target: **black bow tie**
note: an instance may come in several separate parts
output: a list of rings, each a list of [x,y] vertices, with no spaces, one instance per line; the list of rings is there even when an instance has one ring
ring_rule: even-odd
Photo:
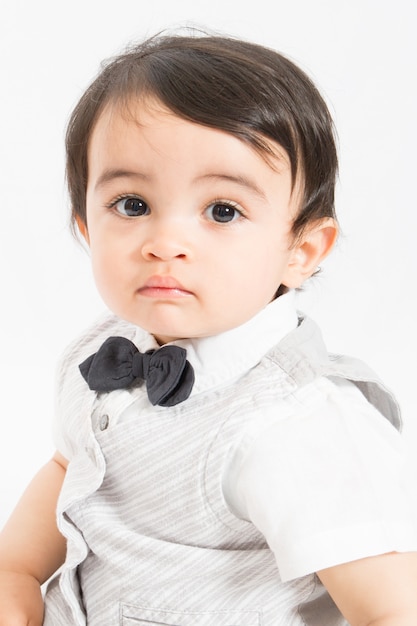
[[[123,337],[109,337],[97,352],[86,359],[79,367],[82,375],[92,390],[103,392],[130,387],[137,381],[145,380],[149,399],[153,405],[170,406],[176,405],[189,397],[194,383],[194,372],[192,366],[186,359],[186,350],[177,346],[164,346],[159,349],[141,353],[131,341]]]

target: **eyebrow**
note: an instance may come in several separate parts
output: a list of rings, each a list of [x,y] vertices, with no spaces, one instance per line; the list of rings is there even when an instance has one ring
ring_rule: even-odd
[[[266,196],[262,189],[255,183],[255,181],[246,176],[242,175],[238,175],[219,173],[209,173],[198,177],[198,180],[204,179],[222,181],[231,182],[240,186],[252,192],[263,200],[266,200]]]
[[[266,196],[262,189],[258,186],[254,180],[246,176],[238,174],[238,175],[221,173],[208,173],[197,177],[196,180],[210,180],[224,182],[231,182],[252,192],[263,200],[266,200]],[[123,178],[126,179],[132,179],[145,181],[149,181],[151,177],[148,175],[141,172],[128,170],[120,168],[108,168],[101,173],[95,184],[95,188],[96,190],[115,180]]]
[[[110,168],[103,171],[98,178],[95,184],[95,188],[96,190],[115,180],[122,178],[130,179],[149,180],[150,177],[144,173],[133,171],[117,168]]]

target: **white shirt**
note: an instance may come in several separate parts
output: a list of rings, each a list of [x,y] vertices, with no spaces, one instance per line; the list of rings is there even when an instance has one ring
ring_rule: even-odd
[[[282,580],[291,580],[336,564],[390,551],[417,551],[417,520],[413,517],[411,491],[403,472],[405,454],[400,434],[367,401],[354,384],[336,379],[318,378],[284,400],[279,410],[265,411],[252,421],[232,450],[223,481],[224,497],[231,510],[240,518],[251,521],[263,534],[275,555]],[[174,345],[184,346],[195,373],[195,384],[192,391],[193,396],[228,385],[258,364],[262,357],[297,325],[298,318],[295,306],[295,294],[290,292],[274,301],[247,323],[215,337],[175,341]],[[122,421],[149,404],[145,391],[141,388],[135,390],[135,402],[119,415]],[[154,337],[137,328],[134,341],[141,351],[158,347]],[[66,455],[65,443],[57,433],[58,448]],[[107,406],[118,395],[109,394],[105,401]],[[98,396],[94,411],[103,410]]]

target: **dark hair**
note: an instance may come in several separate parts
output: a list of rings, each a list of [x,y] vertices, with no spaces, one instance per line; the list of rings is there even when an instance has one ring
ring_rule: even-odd
[[[294,236],[300,234],[308,223],[326,217],[334,217],[334,190],[337,171],[337,156],[331,116],[325,102],[308,76],[286,57],[266,47],[229,37],[200,35],[158,35],[130,48],[124,53],[108,61],[77,104],[69,121],[66,138],[67,164],[66,174],[72,208],[72,224],[77,218],[86,223],[86,189],[88,177],[87,148],[92,131],[105,105],[111,102],[129,103],[132,97],[154,97],[174,113],[185,119],[228,132],[251,145],[267,157],[272,152],[267,140],[278,142],[287,152],[291,165],[293,186],[297,175],[301,175],[303,191],[300,209],[293,225]]]

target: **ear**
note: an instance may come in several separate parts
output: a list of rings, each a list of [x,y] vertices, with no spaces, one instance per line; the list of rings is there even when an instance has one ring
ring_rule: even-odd
[[[335,220],[331,218],[326,218],[315,223],[306,230],[295,244],[290,257],[282,282],[286,286],[290,288],[296,288],[301,286],[303,282],[311,276],[325,257],[330,253],[336,241],[338,233],[338,228]]]
[[[87,226],[86,222],[83,221],[79,215],[76,216],[76,221],[78,229],[85,241],[86,241],[87,245],[89,245],[89,238]]]

